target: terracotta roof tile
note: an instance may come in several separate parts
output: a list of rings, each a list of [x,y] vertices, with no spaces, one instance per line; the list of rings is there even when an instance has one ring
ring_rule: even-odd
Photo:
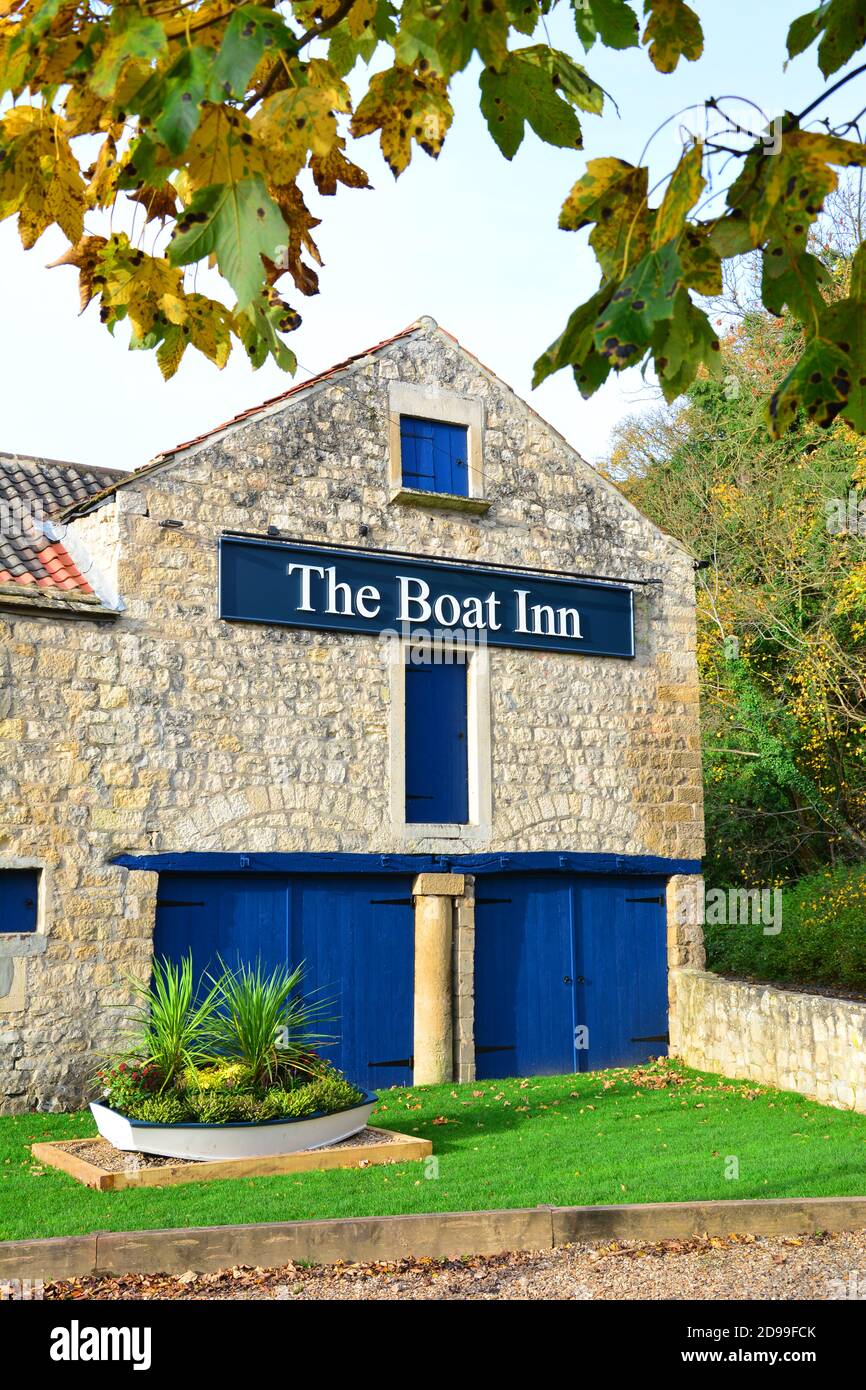
[[[0,584],[15,584],[27,589],[34,587],[73,594],[92,595],[93,589],[61,543],[45,533],[44,523],[68,508],[113,486],[126,475],[121,471],[0,452]]]

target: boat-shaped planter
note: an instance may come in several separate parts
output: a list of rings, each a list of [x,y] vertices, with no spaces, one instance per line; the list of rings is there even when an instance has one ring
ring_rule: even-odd
[[[177,1123],[156,1123],[130,1118],[102,1103],[92,1102],[90,1107],[101,1136],[119,1150],[145,1153],[178,1159],[214,1161],[241,1158],[267,1157],[320,1148],[345,1140],[365,1128],[378,1097],[372,1093],[364,1093],[362,1100],[350,1107],[328,1113],[320,1112],[297,1118],[281,1118],[258,1122],[247,1121],[210,1124],[188,1121]]]

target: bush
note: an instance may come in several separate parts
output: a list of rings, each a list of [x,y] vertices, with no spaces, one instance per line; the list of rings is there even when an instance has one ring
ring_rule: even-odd
[[[101,1091],[101,1099],[110,1107],[124,1113],[129,1113],[129,1106],[157,1091],[162,1082],[162,1076],[158,1069],[151,1064],[139,1065],[133,1062],[120,1061],[116,1066],[103,1068],[96,1074],[95,1083]]]
[[[866,990],[866,864],[818,873],[783,890],[781,931],[775,936],[764,936],[761,925],[705,926],[707,968],[718,973],[741,975],[771,982],[808,986],[820,985],[860,992]]]
[[[223,1092],[236,1094],[252,1090],[254,1086],[254,1078],[251,1071],[244,1063],[227,1061],[200,1068],[187,1068],[180,1082],[181,1087],[189,1093],[202,1092]]]
[[[175,1093],[169,1092],[159,1095],[146,1097],[133,1101],[123,1113],[132,1118],[154,1123],[180,1123],[191,1118],[191,1112],[188,1105]]]
[[[219,1124],[247,1118],[239,1104],[243,1097],[224,1092],[214,1091],[203,1091],[195,1093],[186,1093],[187,1104],[195,1120],[207,1124]]]

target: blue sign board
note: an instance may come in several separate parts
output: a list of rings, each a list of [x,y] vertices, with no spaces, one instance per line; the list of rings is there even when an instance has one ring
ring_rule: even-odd
[[[421,638],[449,633],[459,642],[622,657],[634,656],[632,590],[626,585],[373,551],[234,536],[220,537],[220,616],[225,619],[322,630]]]

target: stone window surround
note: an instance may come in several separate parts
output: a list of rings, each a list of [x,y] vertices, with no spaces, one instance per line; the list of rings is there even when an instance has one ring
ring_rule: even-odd
[[[484,496],[484,463],[483,458],[484,406],[482,400],[446,390],[436,383],[420,384],[392,381],[389,385],[389,472],[390,502],[395,503],[477,513],[487,512],[491,504]],[[403,486],[401,448],[401,418],[404,414],[467,427],[468,477],[469,496],[465,497]]]
[[[405,816],[405,663],[409,643],[399,638],[391,638],[389,644],[390,703],[389,720],[389,792],[391,827],[404,840],[442,841],[442,849],[454,849],[454,841],[486,842],[490,838],[492,822],[491,722],[489,656],[486,646],[467,650],[467,739],[469,819],[467,824],[407,822]]]

